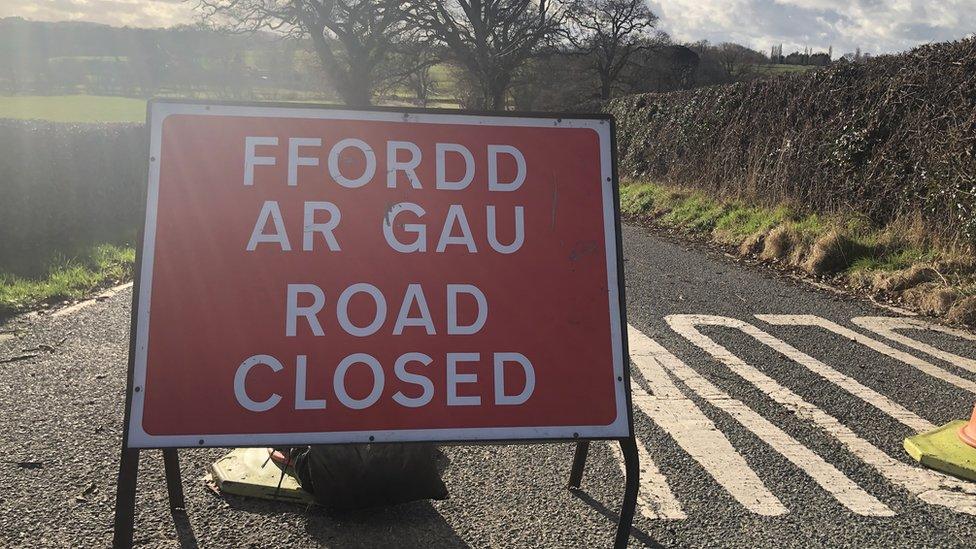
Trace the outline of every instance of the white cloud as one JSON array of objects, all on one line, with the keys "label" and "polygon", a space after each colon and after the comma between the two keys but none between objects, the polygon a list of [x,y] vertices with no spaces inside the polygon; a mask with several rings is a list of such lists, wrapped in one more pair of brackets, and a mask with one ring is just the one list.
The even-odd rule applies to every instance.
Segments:
[{"label": "white cloud", "polygon": [[[787,51],[811,47],[822,51],[832,44],[837,55],[859,48],[874,53],[901,51],[922,43],[960,38],[976,31],[976,0],[647,0],[661,20],[661,26],[679,41],[709,40],[713,42],[734,41],[765,51],[772,45],[782,43]],[[17,16],[38,20],[81,20],[117,25],[148,27],[163,27],[196,21],[194,0],[0,0],[0,17]]]},{"label": "white cloud", "polygon": [[0,17],[17,16],[40,21],[86,21],[119,26],[148,27],[166,27],[184,23],[191,23],[197,19],[194,9],[195,3],[181,0],[41,0],[37,1],[19,0],[0,0]]},{"label": "white cloud", "polygon": [[773,45],[782,43],[787,51],[802,49],[807,46],[823,51],[833,44],[836,55],[859,48],[875,53],[902,51],[926,42],[957,39],[976,32],[976,0],[649,0],[650,7],[661,17],[661,27],[680,41],[694,41],[705,38],[713,42],[734,41],[765,51]]}]

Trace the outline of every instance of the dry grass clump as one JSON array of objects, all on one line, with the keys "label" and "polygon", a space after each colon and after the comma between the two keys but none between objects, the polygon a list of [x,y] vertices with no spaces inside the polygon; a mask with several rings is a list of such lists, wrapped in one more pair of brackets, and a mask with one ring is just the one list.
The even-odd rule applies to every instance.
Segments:
[{"label": "dry grass clump", "polygon": [[769,261],[786,261],[800,245],[802,240],[798,231],[790,225],[780,225],[769,232],[763,242],[763,247],[759,258]]},{"label": "dry grass clump", "polygon": [[923,314],[934,316],[945,316],[961,296],[958,290],[952,289],[935,282],[925,282],[904,292],[903,299]]},{"label": "dry grass clump", "polygon": [[806,272],[816,275],[839,272],[845,270],[852,265],[858,254],[858,245],[851,237],[837,229],[832,229],[817,240],[811,248],[803,267]]},{"label": "dry grass clump", "polygon": [[740,255],[744,256],[757,254],[763,251],[767,233],[761,232],[757,232],[748,236],[739,244],[738,251]]},{"label": "dry grass clump", "polygon": [[974,251],[970,249],[964,250],[956,250],[953,256],[936,261],[933,265],[934,270],[943,275],[971,275],[976,274],[976,256],[974,256]]},{"label": "dry grass clump", "polygon": [[881,271],[874,274],[871,288],[875,293],[902,299],[905,304],[924,314],[945,318],[953,323],[976,325],[976,299],[972,296],[967,297],[964,289],[971,286],[976,281],[973,258],[957,251],[951,252],[942,251],[947,256],[927,263],[922,263],[903,269],[890,272]]},{"label": "dry grass clump", "polygon": [[946,318],[951,322],[960,324],[964,324],[972,326],[976,326],[976,296],[969,296],[956,302],[948,312]]},{"label": "dry grass clump", "polygon": [[890,293],[901,292],[915,287],[921,284],[933,281],[938,279],[938,274],[936,270],[929,265],[916,265],[906,269],[900,270],[893,272],[877,272],[872,285],[875,292]]}]

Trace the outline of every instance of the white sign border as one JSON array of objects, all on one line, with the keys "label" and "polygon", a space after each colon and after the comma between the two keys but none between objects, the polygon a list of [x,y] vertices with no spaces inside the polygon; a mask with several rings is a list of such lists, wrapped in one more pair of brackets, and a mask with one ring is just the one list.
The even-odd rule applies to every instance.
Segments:
[{"label": "white sign border", "polygon": [[[340,443],[507,441],[523,440],[527,441],[624,438],[631,436],[629,397],[626,393],[629,376],[625,375],[618,279],[618,265],[611,127],[609,119],[543,118],[401,111],[358,110],[354,109],[189,103],[154,100],[149,105],[150,161],[144,234],[141,255],[137,317],[135,324],[135,349],[127,447],[141,449],[160,448],[277,446]],[[161,155],[162,126],[166,117],[174,114],[185,115],[269,118],[298,118],[492,126],[584,128],[593,129],[600,138],[602,190],[610,315],[614,381],[617,416],[609,425],[481,428],[417,429],[296,433],[168,435],[151,435],[142,428],[144,405],[150,312]]]}]

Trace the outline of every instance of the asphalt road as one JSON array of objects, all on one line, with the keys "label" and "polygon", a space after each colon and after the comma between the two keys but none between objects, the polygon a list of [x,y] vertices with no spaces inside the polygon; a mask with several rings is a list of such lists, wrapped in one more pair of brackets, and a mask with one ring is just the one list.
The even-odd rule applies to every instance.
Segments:
[{"label": "asphalt road", "polygon": [[[887,547],[972,546],[976,537],[976,486],[926,471],[907,458],[901,439],[924,428],[967,416],[976,398],[974,341],[915,326],[898,328],[915,349],[852,323],[858,317],[898,317],[894,313],[735,262],[719,253],[625,226],[625,258],[637,432],[644,454],[641,500],[630,546],[756,547],[867,546]],[[145,452],[140,468],[135,541],[145,547],[609,547],[624,483],[617,458],[607,443],[594,443],[580,494],[564,490],[572,455],[572,445],[447,447],[451,463],[444,476],[452,495],[448,501],[413,503],[334,519],[314,509],[213,494],[200,479],[223,450],[181,451],[189,520],[176,528],[169,514],[160,452]],[[131,290],[59,316],[30,315],[0,326],[0,547],[104,547],[110,543],[122,410]]]}]

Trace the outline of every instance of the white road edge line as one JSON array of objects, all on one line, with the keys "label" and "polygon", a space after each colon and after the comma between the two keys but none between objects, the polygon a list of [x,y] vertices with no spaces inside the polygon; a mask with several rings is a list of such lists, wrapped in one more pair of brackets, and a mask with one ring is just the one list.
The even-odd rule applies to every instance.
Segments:
[{"label": "white road edge line", "polygon": [[968,332],[913,318],[883,317],[857,317],[850,321],[856,325],[891,340],[972,372],[976,373],[976,360],[954,354],[896,332],[895,330],[922,330],[935,331],[971,341],[976,341],[976,335]]},{"label": "white road edge line", "polygon": [[632,384],[632,401],[639,409],[673,438],[678,445],[694,459],[734,498],[750,511],[763,516],[776,516],[788,513],[788,509],[768,489],[727,438],[700,409],[675,386],[659,363],[647,354],[646,345],[633,333],[637,330],[628,325],[631,359],[648,383],[653,395],[636,384]]},{"label": "white road edge line", "polygon": [[874,350],[911,366],[929,375],[972,393],[976,393],[976,382],[961,377],[951,373],[931,363],[894,348],[884,343],[847,328],[829,320],[813,315],[756,315],[756,318],[773,325],[788,326],[800,326],[821,327],[843,337],[854,341]]},{"label": "white road edge line", "polygon": [[107,299],[111,297],[134,284],[131,282],[113,287],[99,294],[94,298],[77,303],[59,310],[49,315],[53,318],[55,318],[72,314],[93,304],[101,300]]},{"label": "white road edge line", "polygon": [[664,318],[673,330],[708,353],[731,370],[788,410],[792,411],[799,420],[811,423],[842,444],[853,454],[872,467],[885,478],[927,503],[946,507],[954,511],[976,515],[976,486],[927,469],[910,466],[893,458],[878,448],[861,438],[841,422],[818,407],[807,402],[799,396],[744,361],[696,329],[696,325],[735,322],[735,319],[701,315],[672,315]]},{"label": "white road edge line", "polygon": [[663,377],[668,384],[664,369],[666,369],[703,399],[722,410],[800,469],[851,511],[863,516],[895,516],[893,511],[859,486],[822,458],[741,402],[729,396],[700,375],[661,345],[632,326],[628,326],[631,359],[651,385],[666,386],[658,380]]}]

